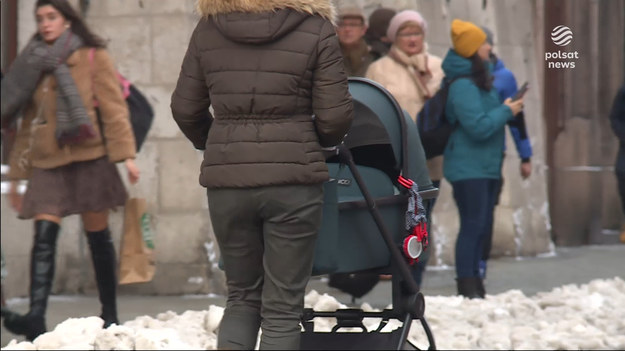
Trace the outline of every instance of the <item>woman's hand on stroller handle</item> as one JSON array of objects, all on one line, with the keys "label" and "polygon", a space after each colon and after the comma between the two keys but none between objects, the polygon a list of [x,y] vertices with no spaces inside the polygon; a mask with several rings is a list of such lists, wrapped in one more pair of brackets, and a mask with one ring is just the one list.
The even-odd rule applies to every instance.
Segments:
[{"label": "woman's hand on stroller handle", "polygon": [[[333,156],[339,155],[339,147],[344,146],[344,141],[343,142],[342,140],[340,144],[328,147],[321,147],[322,151],[326,157],[326,159]],[[347,135],[346,133],[345,138]]]}]

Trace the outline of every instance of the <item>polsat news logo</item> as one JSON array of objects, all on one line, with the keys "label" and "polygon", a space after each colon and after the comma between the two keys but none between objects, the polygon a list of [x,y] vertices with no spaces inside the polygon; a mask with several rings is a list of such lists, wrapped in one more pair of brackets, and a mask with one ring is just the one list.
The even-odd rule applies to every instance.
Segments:
[{"label": "polsat news logo", "polygon": [[[579,55],[577,51],[567,51],[557,50],[559,51],[545,52],[545,59],[548,68],[564,69],[569,68],[575,68],[575,60],[579,58]],[[573,39],[573,32],[569,27],[562,25],[558,25],[551,30],[551,39],[554,44],[561,47],[565,47],[571,43]]]}]

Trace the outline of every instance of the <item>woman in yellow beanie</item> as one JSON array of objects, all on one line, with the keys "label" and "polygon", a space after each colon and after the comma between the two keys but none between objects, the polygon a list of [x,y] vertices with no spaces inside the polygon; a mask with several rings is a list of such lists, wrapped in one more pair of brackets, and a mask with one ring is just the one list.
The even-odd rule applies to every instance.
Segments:
[{"label": "woman in yellow beanie", "polygon": [[471,298],[483,298],[486,292],[479,274],[479,262],[482,256],[483,242],[493,225],[493,215],[498,185],[501,175],[500,169],[502,160],[501,151],[504,145],[505,127],[507,122],[520,112],[523,103],[522,99],[513,102],[509,97],[501,104],[497,91],[493,88],[492,65],[488,61],[491,48],[482,29],[472,23],[455,19],[451,26],[451,36],[453,47],[448,52],[442,63],[445,79],[451,82],[445,111],[448,121],[455,126],[444,152],[443,174],[452,185],[454,198],[460,215],[460,230],[457,239],[455,257],[458,294]]}]

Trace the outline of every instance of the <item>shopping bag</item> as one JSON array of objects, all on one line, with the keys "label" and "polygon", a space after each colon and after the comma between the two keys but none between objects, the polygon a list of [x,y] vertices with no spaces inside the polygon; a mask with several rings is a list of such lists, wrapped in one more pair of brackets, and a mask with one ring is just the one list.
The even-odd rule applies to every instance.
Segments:
[{"label": "shopping bag", "polygon": [[119,274],[119,284],[126,284],[146,282],[151,281],[155,273],[154,245],[150,222],[150,217],[146,210],[146,202],[144,198],[131,197],[126,202],[124,216],[123,234],[121,241],[121,248]]}]

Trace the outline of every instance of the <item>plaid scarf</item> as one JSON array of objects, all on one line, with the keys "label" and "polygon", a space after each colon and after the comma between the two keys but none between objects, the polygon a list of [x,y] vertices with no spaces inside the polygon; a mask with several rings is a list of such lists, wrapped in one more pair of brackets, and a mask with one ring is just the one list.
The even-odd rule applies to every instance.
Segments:
[{"label": "plaid scarf", "polygon": [[17,119],[23,107],[29,103],[44,74],[52,73],[56,79],[58,88],[56,113],[57,121],[55,135],[60,146],[78,143],[96,135],[94,128],[71,75],[69,67],[65,63],[68,57],[77,49],[83,46],[83,41],[70,30],[66,30],[51,46],[36,38],[31,39],[21,54],[17,57],[1,83],[1,123],[3,128],[11,126]]}]

